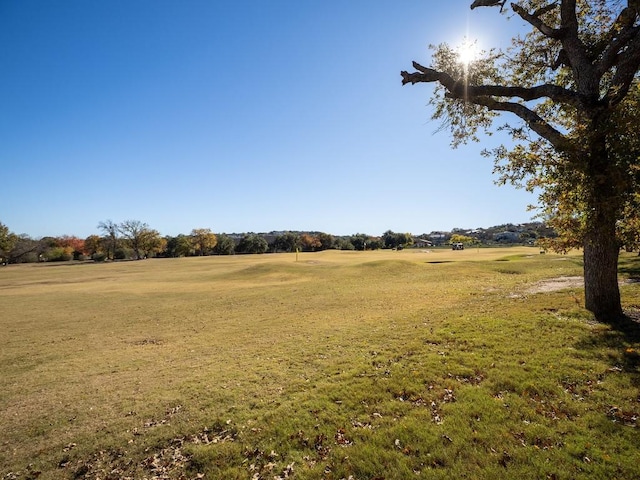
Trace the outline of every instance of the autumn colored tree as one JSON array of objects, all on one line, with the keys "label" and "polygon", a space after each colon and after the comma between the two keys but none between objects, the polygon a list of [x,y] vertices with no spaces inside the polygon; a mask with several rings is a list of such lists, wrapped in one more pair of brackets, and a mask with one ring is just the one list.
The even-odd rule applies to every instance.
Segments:
[{"label": "autumn colored tree", "polygon": [[102,252],[103,248],[103,242],[100,236],[93,234],[84,239],[84,246],[86,253],[92,256],[99,252]]},{"label": "autumn colored tree", "polygon": [[[618,318],[623,314],[617,276],[619,241],[616,236],[616,224],[621,218],[629,197],[638,185],[637,178],[640,161],[637,150],[628,151],[619,144],[635,145],[637,138],[637,104],[628,100],[637,89],[638,71],[640,67],[640,6],[638,0],[619,1],[605,0],[524,0],[504,6],[530,26],[527,35],[514,37],[510,48],[485,51],[477,61],[460,62],[460,52],[444,44],[435,47],[432,64],[428,68],[414,61],[414,73],[402,72],[403,84],[434,83],[435,89],[431,101],[436,119],[441,119],[451,132],[454,146],[466,141],[478,139],[478,132],[492,133],[496,116],[504,113],[516,121],[497,128],[511,136],[510,146],[501,146],[487,153],[494,158],[501,181],[525,184],[530,189],[542,189],[540,200],[544,208],[553,209],[552,216],[562,222],[584,249],[585,307],[601,320]],[[473,6],[484,6],[501,2],[476,2]]]},{"label": "autumn colored tree", "polygon": [[322,243],[318,237],[305,233],[300,236],[300,244],[301,248],[305,251],[315,251],[321,249]]},{"label": "autumn colored tree", "polygon": [[140,245],[140,249],[144,255],[145,258],[152,257],[165,250],[167,245],[167,241],[160,234],[157,230],[146,228],[141,234]]},{"label": "autumn colored tree", "polygon": [[73,258],[76,260],[86,253],[85,245],[85,241],[75,236],[63,235],[65,236],[57,237],[58,246],[59,246],[65,249],[65,251],[70,251]]},{"label": "autumn colored tree", "polygon": [[122,235],[127,245],[134,251],[137,260],[143,258],[143,253],[151,239],[155,236],[160,236],[155,230],[150,230],[148,224],[145,223],[138,220],[127,220],[118,225],[118,230]]},{"label": "autumn colored tree", "polygon": [[217,242],[217,237],[210,229],[206,228],[201,228],[199,229],[193,229],[191,232],[191,241],[197,255],[205,255],[210,254]]}]

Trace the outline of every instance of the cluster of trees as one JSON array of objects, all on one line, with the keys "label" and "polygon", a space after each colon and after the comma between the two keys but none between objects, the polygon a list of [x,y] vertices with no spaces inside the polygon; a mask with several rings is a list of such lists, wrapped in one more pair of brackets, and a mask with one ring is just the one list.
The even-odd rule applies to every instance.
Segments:
[{"label": "cluster of trees", "polygon": [[194,228],[189,235],[167,236],[162,237],[158,231],[149,227],[146,223],[136,220],[128,220],[118,224],[110,220],[98,223],[98,228],[103,236],[93,235],[86,239],[85,246],[89,244],[92,248],[87,252],[95,259],[101,260],[108,259],[140,259],[154,256],[167,257],[198,256],[233,253],[234,242],[226,236],[218,236],[207,228]]},{"label": "cluster of trees", "polygon": [[128,220],[119,224],[109,221],[100,223],[98,227],[104,234],[103,236],[95,235],[82,239],[75,236],[45,237],[38,239],[34,239],[25,234],[16,234],[10,231],[8,227],[0,222],[0,263],[22,263],[46,261],[57,261],[80,260],[91,258],[97,260],[134,258],[139,259],[155,255],[164,250],[165,246],[165,241],[156,230],[151,229],[143,222],[132,220]]},{"label": "cluster of trees", "polygon": [[241,234],[216,234],[207,228],[195,228],[188,235],[164,236],[147,224],[138,220],[127,220],[120,223],[107,220],[97,224],[100,235],[94,234],[82,239],[75,236],[49,237],[33,239],[27,235],[18,235],[10,231],[8,227],[0,223],[0,263],[25,263],[32,262],[82,260],[92,259],[96,261],[134,259],[142,259],[152,257],[178,257],[211,255],[256,254],[271,252],[318,251],[330,249],[349,250],[372,250],[384,248],[398,248],[412,244],[413,239],[410,233],[397,234],[388,230],[381,238],[359,233],[351,236],[342,237],[320,232],[274,232],[266,234],[249,233]]},{"label": "cluster of trees", "polygon": [[[190,256],[195,254],[206,255],[259,254],[270,252],[320,251],[329,249],[352,250],[357,248],[350,239],[360,239],[361,234],[351,237],[335,237],[328,233],[288,232],[260,234],[251,232],[242,234],[213,234],[207,229],[193,230],[191,235],[179,235],[175,237],[167,237],[167,247],[161,256],[172,257]],[[194,249],[193,242],[195,231],[205,231],[210,240],[206,248]],[[367,239],[372,237],[364,235]]]},{"label": "cluster of trees", "polygon": [[[548,242],[556,241],[558,234],[543,222],[531,222],[517,225],[503,224],[487,228],[467,229],[455,228],[451,231],[434,231],[415,236],[410,233],[399,233],[388,229],[381,237],[360,233],[349,236],[336,236],[321,232],[279,232],[234,234],[214,233],[208,228],[195,228],[188,235],[164,236],[144,222],[136,220],[128,220],[118,223],[108,220],[97,224],[100,235],[94,234],[82,239],[75,236],[45,237],[37,240],[25,235],[14,234],[0,222],[0,263],[17,263],[80,260],[92,259],[96,261],[138,259],[153,257],[175,258],[180,257],[214,255],[251,254],[304,251],[309,252],[331,249],[359,251],[385,249],[401,249],[413,246],[417,242],[428,241],[437,246],[461,243],[469,245],[520,244],[537,244],[548,248]],[[640,224],[633,227],[627,222],[620,234],[620,247],[630,251],[640,250]]]},{"label": "cluster of trees", "polygon": [[[92,259],[96,261],[138,259],[153,257],[173,258],[180,257],[214,255],[253,254],[302,251],[309,252],[332,249],[341,250],[354,250],[403,249],[428,240],[434,246],[461,243],[468,245],[535,244],[548,248],[548,242],[556,241],[558,234],[543,222],[531,222],[517,225],[509,223],[485,228],[469,229],[455,228],[450,231],[434,231],[415,236],[410,233],[399,233],[388,229],[381,237],[360,233],[347,236],[336,236],[322,232],[298,232],[294,231],[234,234],[214,233],[208,228],[195,228],[187,235],[164,236],[141,221],[129,220],[119,223],[108,220],[97,224],[101,235],[95,234],[82,239],[75,236],[45,237],[35,240],[26,235],[14,234],[0,222],[0,263],[25,263],[30,262],[83,260]],[[632,252],[640,249],[640,225],[620,224],[620,247]]]},{"label": "cluster of trees", "polygon": [[[108,220],[98,223],[99,234],[93,234],[83,239],[75,236],[47,237],[35,240],[27,235],[16,235],[0,222],[0,263],[21,263],[51,261],[85,260],[90,259],[97,261],[135,259],[154,257],[168,258],[211,255],[258,254],[270,252],[320,251],[329,249],[358,251],[384,249],[400,249],[413,246],[415,237],[410,233],[399,233],[388,230],[381,237],[358,233],[348,236],[336,236],[322,232],[282,232],[234,234],[214,233],[209,228],[195,228],[188,235],[164,236],[147,224],[138,220],[127,220],[120,223]],[[463,237],[461,228],[453,232],[440,233],[436,243],[449,243],[453,241],[485,243],[476,237]],[[420,238],[428,239],[432,234],[423,234]],[[481,229],[473,232],[486,232]]]},{"label": "cluster of trees", "polygon": [[135,259],[140,259],[155,255],[164,249],[165,243],[158,231],[150,228],[147,224],[138,220],[126,220],[119,224],[107,219],[107,221],[99,223],[98,228],[104,236],[92,235],[85,240],[85,248],[92,258],[101,260],[105,259],[127,258],[128,254],[125,249],[132,251]]},{"label": "cluster of trees", "polygon": [[408,233],[397,233],[390,230],[383,233],[382,240],[382,248],[393,248],[400,249],[405,247],[410,246],[414,243],[414,238],[412,234]]},{"label": "cluster of trees", "polygon": [[64,261],[83,258],[85,254],[85,241],[74,236],[50,237],[44,237],[38,240],[35,240],[25,234],[16,234],[10,231],[4,224],[0,223],[0,264],[33,262],[49,260],[50,261]]}]

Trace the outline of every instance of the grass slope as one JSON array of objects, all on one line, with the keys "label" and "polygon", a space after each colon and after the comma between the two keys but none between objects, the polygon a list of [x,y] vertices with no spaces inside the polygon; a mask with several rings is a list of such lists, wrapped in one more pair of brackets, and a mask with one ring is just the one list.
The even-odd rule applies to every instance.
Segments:
[{"label": "grass slope", "polygon": [[[581,275],[580,256],[538,255],[534,248],[508,249],[354,252],[325,252],[296,256],[289,254],[156,260],[107,264],[74,264],[15,266],[0,269],[0,478],[213,478],[396,479],[417,478],[639,478],[640,340],[636,329],[621,331],[594,322],[584,310],[580,288],[532,294],[531,286],[542,279]],[[640,310],[640,288],[636,282],[621,285],[624,305],[633,312]],[[639,277],[640,263],[636,257],[624,256],[620,262],[623,277]]]}]

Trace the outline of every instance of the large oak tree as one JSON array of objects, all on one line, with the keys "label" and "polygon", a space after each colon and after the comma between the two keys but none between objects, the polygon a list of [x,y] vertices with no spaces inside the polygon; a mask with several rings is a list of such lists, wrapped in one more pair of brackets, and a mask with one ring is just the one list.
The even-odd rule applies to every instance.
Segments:
[{"label": "large oak tree", "polygon": [[495,130],[494,119],[505,112],[510,122],[498,128],[510,134],[512,142],[491,151],[502,180],[523,183],[530,189],[539,189],[543,211],[580,241],[584,254],[585,305],[601,321],[622,316],[617,266],[620,244],[616,236],[616,228],[639,185],[638,114],[640,51],[639,0],[559,0],[524,0],[512,3],[476,0],[471,7],[498,5],[505,15],[514,15],[530,27],[528,34],[514,37],[510,48],[487,50],[477,62],[462,63],[457,51],[445,44],[435,47],[432,63],[428,68],[413,61],[414,72],[402,71],[403,84],[434,83],[435,89],[430,103],[434,106],[434,118],[443,120],[452,133],[454,145],[477,137],[478,131],[490,133]]}]

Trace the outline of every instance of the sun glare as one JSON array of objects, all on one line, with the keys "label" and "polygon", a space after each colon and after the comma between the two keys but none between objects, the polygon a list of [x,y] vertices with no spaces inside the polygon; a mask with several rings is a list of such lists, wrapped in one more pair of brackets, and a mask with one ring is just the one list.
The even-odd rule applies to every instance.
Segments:
[{"label": "sun glare", "polygon": [[474,42],[465,42],[457,48],[457,53],[459,62],[466,66],[477,59],[479,55],[478,45]]}]

